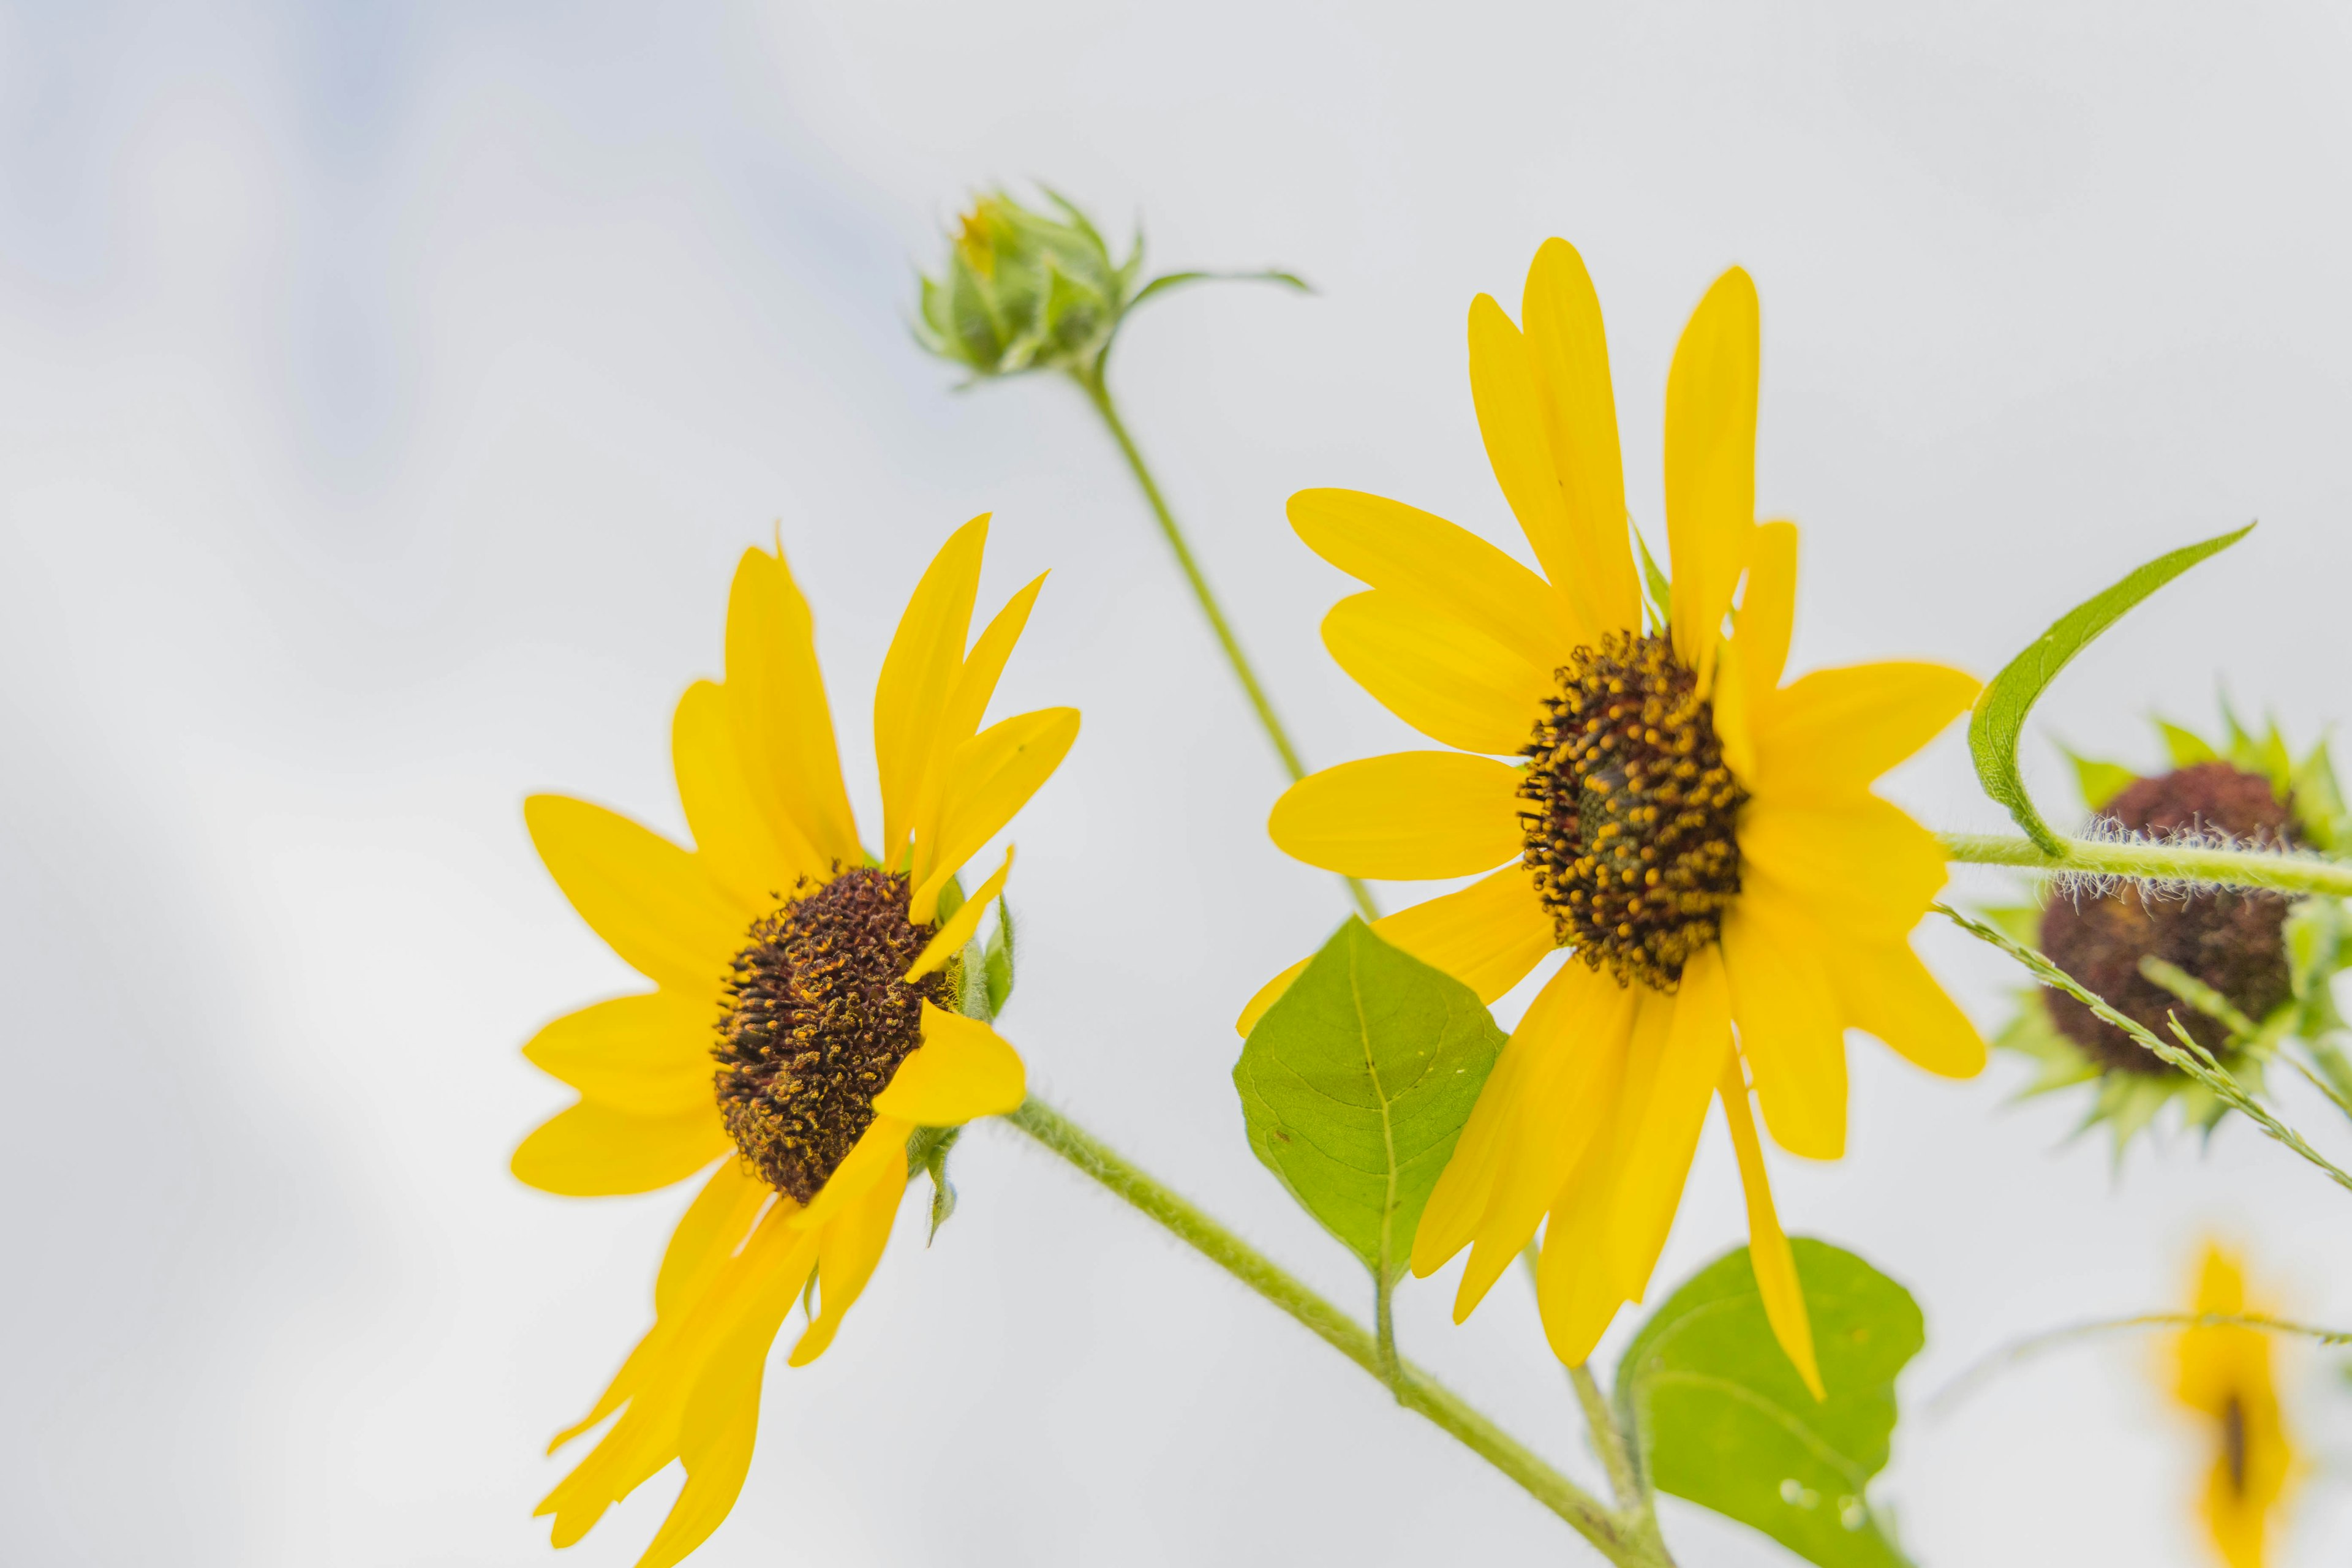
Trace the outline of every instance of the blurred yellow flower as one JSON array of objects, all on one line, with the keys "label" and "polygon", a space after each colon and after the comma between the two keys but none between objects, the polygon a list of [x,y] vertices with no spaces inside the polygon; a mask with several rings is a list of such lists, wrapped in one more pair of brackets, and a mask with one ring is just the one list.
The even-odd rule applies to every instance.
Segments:
[{"label": "blurred yellow flower", "polygon": [[672,1236],[655,1288],[656,1321],[592,1410],[551,1447],[620,1413],[596,1446],[541,1504],[559,1547],[578,1541],[611,1504],[677,1458],[688,1479],[639,1568],[667,1568],[705,1541],[730,1510],[750,1465],[767,1351],[793,1304],[814,1282],[819,1304],[788,1359],[802,1366],[824,1352],[880,1259],[907,1181],[909,1134],[1016,1109],[1026,1093],[1021,1058],[982,1022],[964,1016],[963,951],[1013,860],[942,919],[953,876],[1050,776],[1076,736],[1078,713],[1061,707],[979,725],[1044,578],[1025,585],[966,650],[986,534],[984,516],[951,535],[916,588],[877,681],[874,726],[885,821],[877,855],[862,848],[845,791],[807,605],[779,552],[746,551],[728,604],[724,682],[696,682],[679,701],[673,728],[674,771],[695,847],[690,852],[606,809],[560,795],[533,796],[525,816],[541,858],[581,917],[656,989],[597,1004],[551,1022],[523,1048],[528,1058],[582,1094],[516,1150],[513,1172],[535,1188],[578,1196],[649,1192],[715,1165]]},{"label": "blurred yellow flower", "polygon": [[[1513,1033],[1420,1223],[1412,1267],[1424,1276],[1472,1246],[1454,1310],[1465,1318],[1549,1213],[1538,1275],[1543,1321],[1557,1355],[1580,1363],[1623,1302],[1642,1300],[1670,1226],[1711,1100],[1722,1102],[1747,1191],[1753,1259],[1774,1330],[1808,1383],[1819,1389],[1803,1300],[1772,1205],[1748,1100],[1750,1082],[1774,1140],[1798,1155],[1833,1160],[1845,1146],[1845,1027],[1865,1028],[1932,1072],[1968,1077],[1983,1066],[1983,1041],[1913,953],[1906,938],[1946,878],[1936,839],[1870,787],[1970,704],[1978,682],[1944,666],[1888,662],[1826,669],[1781,684],[1793,622],[1797,529],[1753,517],[1759,310],[1749,278],[1736,268],[1717,279],[1680,340],[1667,387],[1664,472],[1672,584],[1654,580],[1649,617],[1631,542],[1602,320],[1582,258],[1554,238],[1530,266],[1519,325],[1482,294],[1468,320],[1473,397],[1489,459],[1544,576],[1456,525],[1389,499],[1328,489],[1295,495],[1288,516],[1308,547],[1371,589],[1339,603],[1322,626],[1330,653],[1374,698],[1449,751],[1411,752],[1349,763],[1306,778],[1280,798],[1268,825],[1276,845],[1302,861],[1359,878],[1484,879],[1376,922],[1383,936],[1495,1000],[1559,946],[1574,950]],[[1244,1033],[1298,970],[1262,989],[1240,1020]]]},{"label": "blurred yellow flower", "polygon": [[[2247,1325],[2216,1324],[2189,1328],[2178,1337],[2175,1392],[2181,1404],[2208,1419],[2215,1454],[2202,1500],[2201,1512],[2222,1562],[2230,1568],[2259,1568],[2264,1560],[2264,1542],[2270,1517],[2282,1504],[2296,1465],[2272,1380],[2270,1339],[2263,1331]],[[2200,1268],[2193,1310],[2200,1314],[2234,1316],[2260,1310],[2249,1305],[2242,1263],[2234,1255],[2209,1243]]]}]

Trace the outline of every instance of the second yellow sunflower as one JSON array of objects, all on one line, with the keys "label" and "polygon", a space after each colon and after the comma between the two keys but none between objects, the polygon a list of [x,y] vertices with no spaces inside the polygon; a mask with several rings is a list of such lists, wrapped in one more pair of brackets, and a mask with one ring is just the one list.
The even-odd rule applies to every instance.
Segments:
[{"label": "second yellow sunflower", "polygon": [[[1864,1028],[1931,1072],[1968,1077],[1985,1061],[1981,1037],[1914,954],[1907,938],[1946,878],[1934,837],[1871,788],[1969,706],[1978,682],[1946,666],[1897,661],[1824,669],[1782,684],[1793,622],[1797,529],[1753,516],[1759,310],[1750,279],[1736,268],[1717,279],[1685,331],[1669,372],[1664,440],[1665,514],[1673,574],[1646,610],[1628,527],[1614,400],[1599,304],[1581,258],[1556,238],[1536,255],[1517,324],[1482,294],[1468,321],[1473,397],[1487,455],[1543,575],[1462,528],[1397,501],[1340,489],[1295,495],[1288,517],[1308,547],[1370,588],[1334,607],[1322,628],[1331,654],[1375,699],[1449,751],[1412,751],[1339,765],[1294,784],[1272,812],[1271,836],[1292,857],[1347,875],[1386,879],[1483,879],[1376,922],[1382,936],[1496,1000],[1559,947],[1573,953],[1534,999],[1498,1061],[1418,1226],[1412,1265],[1423,1276],[1471,1247],[1454,1311],[1465,1318],[1542,1225],[1538,1289],[1547,1337],[1563,1362],[1584,1362],[1622,1304],[1642,1300],[1673,1218],[1711,1100],[1722,1103],[1747,1193],[1752,1258],[1772,1327],[1807,1382],[1820,1391],[1802,1297],[1768,1187],[1748,1095],[1784,1150],[1824,1161],[1844,1152],[1847,1026]],[[1245,1032],[1298,970],[1263,988],[1241,1019]]]}]

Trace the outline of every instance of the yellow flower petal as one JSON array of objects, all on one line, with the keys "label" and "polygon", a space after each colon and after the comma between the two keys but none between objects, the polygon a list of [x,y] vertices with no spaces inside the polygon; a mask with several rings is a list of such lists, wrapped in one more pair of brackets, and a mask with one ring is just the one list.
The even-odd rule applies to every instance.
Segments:
[{"label": "yellow flower petal", "polygon": [[553,1117],[527,1136],[510,1160],[511,1173],[529,1185],[553,1194],[575,1196],[615,1195],[654,1191],[693,1174],[733,1147],[713,1102],[663,1116],[640,1116],[585,1100]]},{"label": "yellow flower petal", "polygon": [[[2272,1346],[2263,1331],[2247,1326],[2214,1324],[2186,1329],[2177,1339],[2178,1395],[2185,1405],[2214,1421],[2210,1436],[2216,1452],[2200,1510],[2217,1548],[2229,1568],[2262,1568],[2270,1516],[2283,1500],[2299,1464],[2284,1427],[2272,1373]],[[2201,1314],[2232,1315],[2267,1310],[2266,1304],[2248,1299],[2241,1261],[2209,1243],[2200,1268],[2193,1310]]]},{"label": "yellow flower petal", "polygon": [[1328,614],[1321,627],[1324,644],[1339,665],[1384,707],[1433,740],[1473,752],[1515,754],[1527,743],[1544,699],[1556,689],[1552,677],[1478,628],[1387,591],[1376,590],[1343,599]]},{"label": "yellow flower petal", "polygon": [[1825,1399],[1825,1390],[1819,1372],[1808,1310],[1790,1245],[1777,1217],[1760,1146],[1748,1103],[1748,1089],[1737,1060],[1727,1059],[1718,1090],[1739,1167],[1748,1219],[1750,1259],[1769,1326],[1814,1398]]},{"label": "yellow flower petal", "polygon": [[1535,1047],[1516,1099],[1517,1114],[1499,1129],[1502,1145],[1454,1304],[1455,1321],[1463,1321],[1522,1251],[1547,1210],[1554,1205],[1588,1146],[1615,1140],[1612,1115],[1622,1103],[1621,1089],[1640,1040],[1640,992],[1618,985],[1609,977],[1571,963],[1549,983],[1513,1037],[1531,1033]]},{"label": "yellow flower petal", "polygon": [[1587,625],[1605,628],[1637,628],[1642,617],[1639,582],[1627,535],[1622,457],[1603,325],[1596,293],[1580,254],[1565,241],[1552,237],[1538,249],[1525,283],[1521,319],[1534,386],[1565,508],[1565,550],[1559,563],[1538,551],[1549,577],[1576,605]]},{"label": "yellow flower petal", "polygon": [[1737,829],[1743,880],[1759,874],[1792,897],[1824,929],[1883,942],[1900,938],[1916,925],[1948,879],[1947,865],[1936,837],[1898,808],[1874,796],[1864,795],[1832,805],[1789,805],[1769,797],[1750,801]]},{"label": "yellow flower petal", "polygon": [[917,798],[962,665],[990,519],[982,514],[952,533],[924,573],[899,623],[876,682],[873,732],[886,820],[877,856],[885,868],[900,869],[913,833]]},{"label": "yellow flower petal", "polygon": [[710,681],[697,681],[681,697],[673,720],[672,742],[674,769],[681,801],[695,846],[695,860],[711,880],[725,889],[750,918],[777,906],[803,876],[823,877],[830,868],[787,822],[762,811],[751,795],[747,776],[736,752],[724,689]]},{"label": "yellow flower petal", "polygon": [[[1371,928],[1385,940],[1470,986],[1484,1003],[1492,1004],[1519,984],[1557,944],[1554,923],[1524,868],[1515,863],[1466,888],[1426,900],[1375,921]],[[1310,962],[1302,959],[1265,985],[1250,1001],[1235,1026],[1244,1037]]]},{"label": "yellow flower petal", "polygon": [[904,1131],[900,1123],[899,1153],[876,1178],[855,1193],[841,1213],[824,1226],[819,1244],[820,1312],[793,1349],[788,1363],[796,1367],[809,1364],[829,1348],[844,1320],[866,1286],[887,1247],[907,1178],[903,1152]]},{"label": "yellow flower petal", "polygon": [[910,898],[909,920],[929,924],[935,916],[939,893],[948,879],[1004,826],[1062,763],[1079,731],[1080,715],[1075,708],[1054,708],[1023,714],[1000,721],[958,747],[950,760],[940,814],[939,848],[930,871]]},{"label": "yellow flower petal", "polygon": [[1846,1022],[1874,1036],[1920,1068],[1958,1079],[1975,1076],[1987,1063],[1986,1043],[1966,1015],[1948,995],[1905,941],[1883,944],[1841,943],[1828,972]]},{"label": "yellow flower petal", "polygon": [[1593,622],[1590,596],[1571,587],[1592,569],[1578,548],[1584,541],[1571,528],[1567,501],[1554,459],[1545,405],[1539,397],[1528,348],[1520,332],[1492,297],[1481,293],[1473,302],[1467,325],[1472,395],[1482,437],[1496,480],[1557,594],[1562,624],[1571,646],[1596,644],[1607,627]]},{"label": "yellow flower petal", "polygon": [[852,1205],[865,1191],[894,1167],[904,1173],[906,1145],[914,1125],[899,1118],[878,1114],[827,1179],[811,1203],[790,1219],[792,1226],[814,1233]]},{"label": "yellow flower petal", "polygon": [[744,941],[750,917],[709,879],[688,853],[616,813],[568,797],[541,794],[525,801],[526,824],[542,860],[577,912],[629,965],[667,989],[715,997],[732,956]]},{"label": "yellow flower petal", "polygon": [[1364,759],[1322,771],[1293,784],[1276,803],[1268,824],[1276,847],[1307,864],[1353,876],[1396,879],[1427,879],[1483,873],[1520,852],[1523,834],[1517,815],[1520,771],[1491,759],[1452,752],[1415,752]]},{"label": "yellow flower petal", "polygon": [[1741,1055],[1750,1066],[1766,1123],[1781,1147],[1804,1157],[1826,1160],[1841,1158],[1844,1149],[1847,1076],[1842,1025],[1833,994],[1821,961],[1819,935],[1801,913],[1759,889],[1745,891],[1724,922],[1721,941]]},{"label": "yellow flower petal", "polygon": [[1676,650],[1697,673],[1701,691],[1709,690],[1716,649],[1740,573],[1754,521],[1754,468],[1759,350],[1758,302],[1752,283],[1743,269],[1733,268],[1717,279],[1695,312],[1676,348],[1669,372],[1664,443],[1665,508],[1673,572],[1672,633]]},{"label": "yellow flower petal", "polygon": [[927,1001],[921,1004],[923,1044],[900,1064],[887,1088],[872,1101],[877,1113],[923,1126],[959,1126],[983,1116],[1005,1114],[1019,1108],[1025,1098],[1025,1072],[1020,1055],[986,1024],[939,1009]]},{"label": "yellow flower petal", "polygon": [[789,1196],[774,1193],[747,1163],[738,1158],[719,1164],[674,1231],[660,1264],[655,1292],[656,1315],[672,1314],[701,1293],[745,1238],[772,1199],[788,1214],[798,1206]]},{"label": "yellow flower petal", "polygon": [[1708,1107],[1732,1052],[1729,996],[1718,949],[1710,945],[1685,963],[1677,993],[1652,1003],[1671,1016],[1647,1099],[1622,1154],[1622,1170],[1612,1205],[1606,1254],[1612,1289],[1629,1300],[1642,1300],[1675,1215]]},{"label": "yellow flower petal", "polygon": [[1758,709],[1778,689],[1785,669],[1793,627],[1799,530],[1790,521],[1778,521],[1759,525],[1751,538],[1746,588],[1735,620],[1737,646],[1741,649],[1752,709]]},{"label": "yellow flower petal", "polygon": [[1289,499],[1286,516],[1301,540],[1330,564],[1379,590],[1390,592],[1481,628],[1538,670],[1553,670],[1564,662],[1576,645],[1577,625],[1552,586],[1484,539],[1441,518],[1398,502],[1361,492],[1325,489],[1298,491]]},{"label": "yellow flower petal", "polygon": [[945,709],[912,816],[914,840],[909,878],[917,886],[929,879],[939,847],[940,815],[950,781],[950,764],[958,749],[977,732],[990,700],[1046,578],[1042,574],[1013,596],[983,630],[962,666]]},{"label": "yellow flower petal", "polygon": [[1013,847],[1008,845],[1000,868],[941,925],[903,978],[910,983],[944,966],[973,937],[991,903],[1003,891],[1014,857]]},{"label": "yellow flower petal", "polygon": [[1744,781],[1754,795],[1786,800],[1844,801],[1867,792],[1872,781],[1923,747],[1974,700],[1979,683],[1961,671],[1934,664],[1892,661],[1812,671],[1780,691],[1752,721],[1759,762],[1753,777]]},{"label": "yellow flower petal", "polygon": [[1538,1267],[1538,1299],[1540,1318],[1549,1347],[1563,1365],[1585,1364],[1626,1299],[1612,1285],[1602,1250],[1611,1184],[1611,1150],[1598,1141],[1577,1168],[1547,1224]]},{"label": "yellow flower petal", "polygon": [[522,1048],[522,1054],[536,1066],[578,1090],[584,1098],[635,1115],[657,1117],[710,1106],[713,1100],[711,1057],[713,997],[691,1002],[669,991],[614,998],[569,1014],[546,1025]]},{"label": "yellow flower petal", "polygon": [[858,863],[863,858],[840,772],[835,733],[814,651],[813,617],[781,554],[752,549],[742,555],[730,592],[725,639],[726,681],[722,684],[735,752],[751,801],[769,819],[777,844],[789,850],[796,842],[805,843],[822,866]]}]

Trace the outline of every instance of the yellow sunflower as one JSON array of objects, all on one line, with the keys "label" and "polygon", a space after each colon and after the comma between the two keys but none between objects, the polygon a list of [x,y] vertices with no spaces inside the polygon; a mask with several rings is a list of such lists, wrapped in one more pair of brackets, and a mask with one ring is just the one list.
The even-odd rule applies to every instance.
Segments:
[{"label": "yellow sunflower", "polygon": [[[2264,1331],[2247,1325],[2212,1324],[2186,1329],[2178,1339],[2176,1395],[2185,1406],[2210,1419],[2216,1452],[2200,1508],[2220,1557],[2230,1568],[2262,1568],[2268,1517],[2283,1503],[2295,1464],[2272,1379],[2271,1346]],[[2237,1257],[2209,1244],[2201,1262],[2193,1310],[2200,1314],[2239,1315],[2261,1310],[2248,1304],[2242,1267]]]},{"label": "yellow sunflower", "polygon": [[907,1179],[909,1134],[1015,1110],[1026,1092],[1021,1058],[967,1006],[966,946],[1009,872],[1013,852],[973,896],[957,904],[955,876],[1055,770],[1079,729],[1075,709],[1047,709],[979,726],[1044,577],[1017,593],[966,651],[988,523],[982,516],[954,533],[926,571],[898,626],[876,685],[875,731],[885,826],[875,854],[862,847],[844,786],[807,605],[778,552],[746,551],[728,603],[724,682],[698,681],[680,699],[672,730],[676,778],[695,847],[689,851],[600,806],[557,795],[531,797],[525,816],[541,857],[581,917],[656,990],[602,1002],[550,1023],[523,1052],[583,1097],[524,1140],[511,1167],[530,1186],[573,1196],[642,1193],[710,1172],[669,1241],[655,1287],[656,1321],[584,1419],[556,1437],[551,1450],[619,1412],[596,1446],[541,1504],[559,1547],[580,1540],[608,1507],[677,1458],[688,1479],[639,1568],[675,1564],[709,1536],[731,1508],[751,1461],[767,1352],[792,1307],[814,1285],[816,1305],[789,1359],[797,1367],[823,1353],[880,1260]]},{"label": "yellow sunflower", "polygon": [[[1558,947],[1572,950],[1511,1037],[1421,1220],[1411,1261],[1424,1277],[1472,1246],[1454,1312],[1465,1318],[1549,1214],[1538,1276],[1544,1326],[1562,1361],[1582,1363],[1622,1302],[1641,1300],[1668,1231],[1711,1099],[1721,1100],[1747,1191],[1752,1255],[1771,1321],[1793,1362],[1818,1390],[1801,1293],[1771,1203],[1748,1096],[1784,1150],[1826,1161],[1845,1146],[1845,1027],[1864,1028],[1932,1072],[1967,1077],[1986,1059],[1981,1037],[1914,954],[1907,937],[1946,878],[1937,840],[1871,787],[1969,705],[1978,682],[1940,665],[1882,663],[1821,670],[1782,684],[1792,626],[1797,529],[1753,517],[1759,316],[1752,283],[1736,268],[1712,285],[1675,350],[1666,395],[1664,488],[1673,574],[1648,619],[1632,550],[1601,315],[1581,258],[1555,238],[1533,260],[1518,326],[1482,294],[1468,319],[1472,391],[1487,456],[1544,575],[1442,518],[1372,495],[1322,489],[1293,497],[1289,520],[1310,549],[1371,588],[1335,605],[1322,626],[1330,653],[1377,700],[1450,751],[1412,751],[1345,763],[1301,780],[1278,801],[1268,826],[1277,846],[1307,864],[1366,879],[1483,879],[1376,922],[1383,937],[1496,1000]],[[1298,970],[1262,989],[1240,1021],[1244,1033]]]}]

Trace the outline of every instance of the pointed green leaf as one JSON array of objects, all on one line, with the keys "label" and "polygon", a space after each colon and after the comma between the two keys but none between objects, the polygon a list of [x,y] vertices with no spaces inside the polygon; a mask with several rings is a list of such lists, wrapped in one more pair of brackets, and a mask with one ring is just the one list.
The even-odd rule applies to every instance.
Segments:
[{"label": "pointed green leaf", "polygon": [[1252,1030],[1234,1073],[1253,1149],[1308,1213],[1362,1261],[1384,1289],[1402,1274],[1419,1217],[1505,1039],[1470,987],[1384,942],[1360,920],[1350,918]]},{"label": "pointed green leaf", "polygon": [[1160,275],[1139,289],[1127,307],[1129,312],[1158,295],[1191,284],[1206,281],[1256,281],[1281,284],[1301,293],[1313,294],[1315,290],[1302,277],[1286,270],[1269,268],[1255,270],[1192,269]]},{"label": "pointed green leaf", "polygon": [[2110,802],[2137,779],[2137,774],[2122,764],[2084,757],[2062,746],[2062,751],[2075,769],[2079,787],[2087,807],[2095,813],[2104,810]]},{"label": "pointed green leaf", "polygon": [[2125,613],[2188,568],[2237,542],[2252,529],[2248,527],[2169,552],[2139,567],[2105,590],[2069,611],[2003,668],[1982,690],[1971,718],[1969,741],[1981,785],[1991,798],[2005,807],[2021,828],[2045,850],[2057,854],[2062,845],[2032,803],[2018,764],[2018,743],[2026,719],[2038,699],[2069,661]]},{"label": "pointed green leaf", "polygon": [[1891,1525],[1868,1502],[1868,1482],[1885,1464],[1896,1415],[1895,1377],[1924,1344],[1923,1319],[1908,1292],[1851,1253],[1809,1237],[1791,1241],[1827,1399],[1815,1402],[1770,1332],[1746,1247],[1726,1254],[1676,1290],[1640,1330],[1617,1368],[1614,1394],[1655,1487],[1751,1526],[1822,1568],[1903,1568],[1906,1562],[1893,1542]]}]

